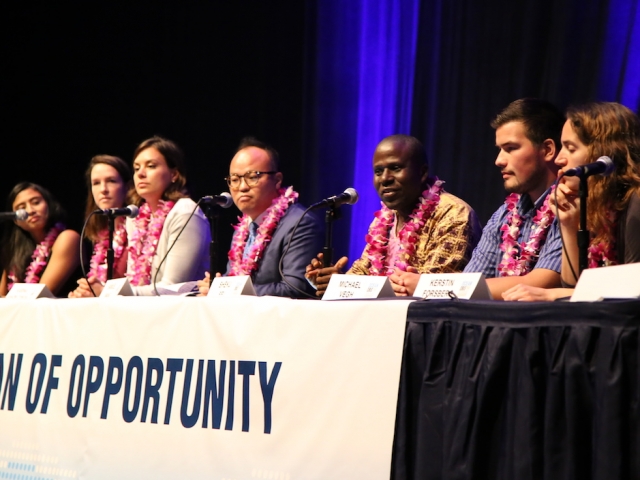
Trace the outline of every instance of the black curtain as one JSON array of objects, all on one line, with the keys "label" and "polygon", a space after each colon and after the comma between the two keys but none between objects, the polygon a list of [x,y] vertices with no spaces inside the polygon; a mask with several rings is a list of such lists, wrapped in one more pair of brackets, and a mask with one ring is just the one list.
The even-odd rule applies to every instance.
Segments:
[{"label": "black curtain", "polygon": [[393,479],[504,480],[564,479],[583,480],[640,479],[640,302],[636,300],[605,303],[548,303],[536,304],[452,301],[415,303],[410,306],[404,349],[394,444],[392,475]]},{"label": "black curtain", "polygon": [[[71,226],[79,230],[82,224],[86,194],[84,171],[92,155],[108,153],[130,160],[137,143],[157,133],[175,141],[186,151],[189,189],[194,198],[227,190],[224,178],[236,147],[244,135],[254,135],[279,150],[286,183],[300,189],[302,158],[302,115],[304,72],[305,3],[290,0],[273,4],[255,0],[242,0],[235,2],[180,2],[172,0],[145,0],[132,2],[12,2],[2,7],[0,18],[0,57],[3,63],[0,78],[0,112],[3,172],[0,176],[0,202],[4,205],[7,193],[18,181],[29,180],[47,186],[69,211]],[[225,211],[220,223],[221,255],[224,259],[238,211],[233,207]],[[301,190],[302,200],[310,201]]]},{"label": "black curtain", "polygon": [[476,2],[469,0],[422,2],[416,73],[412,134],[425,140],[440,175],[477,210],[483,220],[487,219],[505,198],[499,171],[493,164],[496,155],[494,130],[489,126],[490,120],[512,100],[528,96],[545,98],[564,109],[570,104],[598,100],[598,83],[603,41],[607,22],[607,2],[600,0],[539,0]]}]

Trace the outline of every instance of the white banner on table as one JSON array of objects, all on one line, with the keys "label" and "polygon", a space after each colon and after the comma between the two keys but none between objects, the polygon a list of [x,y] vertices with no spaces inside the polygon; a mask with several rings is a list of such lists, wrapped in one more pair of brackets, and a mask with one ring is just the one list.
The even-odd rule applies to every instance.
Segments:
[{"label": "white banner on table", "polygon": [[84,299],[17,301],[8,299],[0,303],[0,471],[7,478],[78,478],[101,479],[147,478],[268,479],[388,479],[389,472],[407,301],[316,302],[262,297],[210,298],[122,297],[110,299]]}]

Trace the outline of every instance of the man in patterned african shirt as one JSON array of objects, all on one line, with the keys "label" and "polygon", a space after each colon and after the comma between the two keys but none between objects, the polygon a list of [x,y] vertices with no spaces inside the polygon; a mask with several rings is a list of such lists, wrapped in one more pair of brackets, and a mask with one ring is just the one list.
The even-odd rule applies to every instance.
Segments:
[{"label": "man in patterned african shirt", "polygon": [[[475,212],[467,203],[443,190],[441,181],[428,175],[425,148],[416,138],[404,135],[393,135],[382,140],[376,148],[373,159],[374,185],[384,206],[376,215],[369,229],[366,247],[360,259],[356,260],[347,273],[363,275],[389,275],[396,295],[405,295],[409,292],[404,286],[393,282],[395,275],[402,271],[410,271],[416,273],[446,273],[461,272],[469,260],[481,233],[481,228]],[[322,253],[307,266],[306,275],[309,281],[317,287],[317,296],[322,296],[332,274],[342,272],[348,262],[347,257],[343,257],[332,267],[322,268]]]}]

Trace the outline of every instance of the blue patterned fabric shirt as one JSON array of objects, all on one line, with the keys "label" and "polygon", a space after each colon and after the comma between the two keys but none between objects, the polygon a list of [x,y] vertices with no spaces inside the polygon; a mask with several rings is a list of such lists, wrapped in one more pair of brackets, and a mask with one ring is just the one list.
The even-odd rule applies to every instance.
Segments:
[{"label": "blue patterned fabric shirt", "polygon": [[[500,248],[502,241],[501,227],[506,223],[508,212],[504,203],[492,216],[483,230],[481,238],[473,252],[471,260],[465,267],[464,272],[482,272],[486,278],[493,278],[499,276],[498,268],[502,259],[503,253]],[[531,268],[544,268],[560,273],[562,258],[562,247],[559,228],[556,220],[550,225],[545,242],[540,249],[537,261]],[[549,189],[533,204],[528,194],[521,195],[518,205],[518,212],[522,219],[516,249],[528,241],[533,225],[533,218],[546,199],[551,189]]]}]

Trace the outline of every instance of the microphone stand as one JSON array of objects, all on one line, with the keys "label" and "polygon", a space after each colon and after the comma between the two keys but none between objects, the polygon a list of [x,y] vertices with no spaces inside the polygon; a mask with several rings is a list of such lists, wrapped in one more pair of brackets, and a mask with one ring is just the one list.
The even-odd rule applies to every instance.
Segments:
[{"label": "microphone stand", "polygon": [[577,236],[579,252],[579,272],[578,277],[580,276],[583,270],[588,268],[588,249],[590,238],[590,234],[587,228],[587,206],[588,190],[587,175],[580,177],[579,197],[580,201],[580,222]]},{"label": "microphone stand", "polygon": [[331,267],[333,258],[332,233],[333,222],[341,217],[341,213],[340,206],[331,205],[326,211],[325,216],[326,231],[325,236],[325,245],[323,248],[323,267]]},{"label": "microphone stand", "polygon": [[107,260],[107,272],[106,281],[111,280],[113,277],[114,251],[113,248],[113,237],[115,226],[115,216],[110,214],[107,215],[108,223],[108,237]]},{"label": "microphone stand", "polygon": [[219,219],[220,217],[221,207],[217,205],[203,204],[205,205],[200,205],[205,215],[209,220],[211,237],[211,241],[209,246],[210,264],[210,286],[215,276],[217,264],[217,247],[218,241],[217,236]]}]

